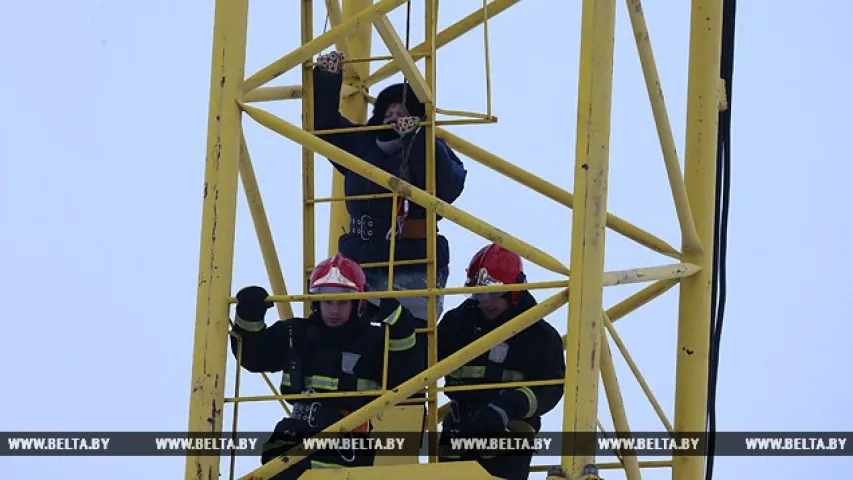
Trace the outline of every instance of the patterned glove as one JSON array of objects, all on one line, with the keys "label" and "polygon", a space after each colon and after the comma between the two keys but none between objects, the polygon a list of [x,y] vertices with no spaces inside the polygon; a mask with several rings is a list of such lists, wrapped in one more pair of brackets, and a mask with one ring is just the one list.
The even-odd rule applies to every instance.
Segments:
[{"label": "patterned glove", "polygon": [[397,119],[392,125],[393,130],[402,137],[410,133],[416,129],[420,126],[420,118],[412,116],[408,117],[402,117]]},{"label": "patterned glove", "polygon": [[316,62],[323,71],[333,74],[341,73],[343,69],[343,63],[345,56],[343,52],[334,51],[327,54],[322,54],[318,56]]}]

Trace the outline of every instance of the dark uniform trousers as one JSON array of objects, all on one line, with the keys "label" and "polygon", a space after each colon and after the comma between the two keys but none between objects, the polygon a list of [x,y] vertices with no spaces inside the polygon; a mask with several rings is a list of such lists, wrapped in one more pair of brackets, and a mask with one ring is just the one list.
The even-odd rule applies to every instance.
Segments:
[{"label": "dark uniform trousers", "polygon": [[453,401],[449,412],[442,423],[442,428],[439,440],[439,461],[443,462],[462,461],[477,461],[487,472],[493,476],[509,480],[526,480],[529,475],[534,451],[516,451],[489,458],[485,458],[475,451],[462,452],[461,455],[448,455],[447,449],[450,445],[450,439],[458,435],[470,431],[468,424],[476,412],[476,408],[469,408],[461,407],[457,402]]},{"label": "dark uniform trousers", "polygon": [[[303,439],[308,438],[319,432],[343,418],[342,413],[335,409],[323,406],[320,402],[294,404],[293,415],[278,422],[271,436],[264,444],[261,462],[264,464],[300,445]],[[273,477],[272,480],[287,480],[299,478],[307,469],[340,468],[350,468],[374,465],[375,452],[362,450],[343,450],[318,450],[299,462]],[[365,427],[356,432],[346,434],[354,437],[367,436],[369,427]]]}]

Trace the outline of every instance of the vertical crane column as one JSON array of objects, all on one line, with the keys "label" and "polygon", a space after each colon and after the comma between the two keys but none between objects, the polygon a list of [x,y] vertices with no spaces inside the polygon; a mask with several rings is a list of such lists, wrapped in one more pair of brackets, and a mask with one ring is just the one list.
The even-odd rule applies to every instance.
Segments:
[{"label": "vertical crane column", "polygon": [[[343,231],[348,231],[349,227],[348,213],[344,202],[331,202],[329,241],[328,249],[330,256],[337,252],[338,239]],[[365,22],[356,28],[352,34],[347,37],[351,58],[367,58],[371,56],[372,34],[372,23]],[[364,123],[367,119],[367,99],[365,95],[355,94],[343,100],[341,106],[342,114],[353,122]],[[359,88],[363,88],[363,81],[368,77],[370,62],[345,63],[344,72],[345,76],[344,80],[345,84],[350,84]],[[342,16],[344,21],[354,16],[365,9],[372,6],[374,0],[343,0]],[[334,168],[333,176],[332,197],[344,197],[343,176]]]},{"label": "vertical crane column", "polygon": [[[612,90],[615,8],[615,0],[585,0],[583,4],[579,77],[576,153],[574,177],[575,199],[572,228],[568,339],[566,345],[567,361],[563,431],[581,433],[576,442],[596,431],[600,345],[602,334],[602,305],[607,187],[609,164],[610,119]],[[595,464],[595,457],[585,446],[582,450],[564,452],[561,465],[563,475],[571,479],[581,478],[586,466]]]},{"label": "vertical crane column", "polygon": [[[302,150],[303,236],[303,263],[302,274],[305,279],[300,279],[302,285],[307,285],[307,280],[316,262],[315,241],[315,216],[316,210],[313,202],[315,195],[315,156],[312,150],[303,145]],[[302,129],[308,131],[314,131],[314,100],[313,71],[309,65],[313,59],[308,58],[302,66]],[[313,0],[302,0],[300,6],[300,34],[302,47],[313,39],[313,23],[314,17]],[[302,302],[304,315],[311,311],[310,301],[306,300]]]},{"label": "vertical crane column", "polygon": [[[433,123],[425,126],[426,192],[436,196],[436,184],[435,147],[436,135],[435,126],[436,117],[435,103],[437,98],[436,89],[436,38],[438,7],[438,0],[425,0],[425,42],[427,53],[425,60],[425,77],[427,86],[432,93],[432,101],[425,101],[427,123]],[[425,205],[427,221],[427,241],[426,256],[429,261],[426,266],[427,288],[435,288],[437,284],[436,242],[437,222],[436,212],[433,205]],[[427,366],[431,367],[438,362],[437,349],[437,306],[436,297],[432,296],[428,300],[427,316],[428,340]],[[428,429],[433,432],[438,432],[437,382],[428,385],[427,420]],[[427,451],[430,462],[438,462],[438,444],[430,440]]]},{"label": "vertical crane column", "polygon": [[[231,291],[239,160],[241,140],[241,112],[237,103],[244,76],[248,7],[248,0],[216,0],[215,17],[205,174],[203,200],[203,211],[191,386],[189,432],[220,433],[222,428],[229,313],[228,299]],[[186,461],[185,478],[197,480],[219,480],[219,456],[189,455]]]},{"label": "vertical crane column", "polygon": [[[707,399],[713,259],[718,108],[718,84],[720,75],[722,0],[692,0],[685,163],[685,185],[702,250],[684,250],[684,261],[700,266],[702,270],[695,275],[682,279],[680,288],[676,375],[675,415],[674,426],[676,432],[701,432],[706,430]],[[674,456],[673,461],[673,479],[678,480],[699,480],[704,474],[703,457],[693,456]]]}]

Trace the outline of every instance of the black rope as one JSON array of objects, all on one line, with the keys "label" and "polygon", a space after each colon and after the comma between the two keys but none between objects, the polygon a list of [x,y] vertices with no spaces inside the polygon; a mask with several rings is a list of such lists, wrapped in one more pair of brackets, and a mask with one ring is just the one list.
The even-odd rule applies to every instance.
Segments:
[{"label": "black rope", "polygon": [[[407,0],[406,23],[406,33],[405,46],[407,53],[410,49],[410,41],[411,19],[411,0]],[[407,79],[404,74],[403,90],[402,97],[402,103],[405,108],[406,104],[406,100],[408,87],[408,83]]]},{"label": "black rope", "polygon": [[718,129],[717,168],[715,196],[715,231],[714,235],[711,315],[707,417],[708,443],[706,474],[706,480],[710,480],[713,476],[716,428],[716,399],[720,349],[726,300],[726,267],[728,223],[730,204],[731,125],[735,34],[736,0],[723,0],[722,42],[720,76],[725,81],[727,100],[727,108],[719,114]]},{"label": "black rope", "polygon": [[[400,167],[400,178],[410,183],[412,182],[409,162],[409,158],[414,141],[418,133],[419,128],[414,134],[411,141],[403,154]],[[406,32],[405,47],[407,51],[410,49],[411,14],[411,0],[407,0],[406,25]],[[404,79],[402,93],[402,104],[405,109],[407,106],[406,100],[407,98],[408,84],[407,79],[404,74]]]}]

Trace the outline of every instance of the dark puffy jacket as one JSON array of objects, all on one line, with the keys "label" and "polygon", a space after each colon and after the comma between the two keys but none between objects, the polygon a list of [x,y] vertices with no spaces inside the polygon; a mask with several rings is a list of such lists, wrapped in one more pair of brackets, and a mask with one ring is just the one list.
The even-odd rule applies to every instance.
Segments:
[{"label": "dark puffy jacket", "polygon": [[[339,252],[360,263],[387,261],[391,243],[386,238],[391,226],[392,214],[391,198],[349,201],[346,205],[350,218],[350,231],[339,238]],[[409,134],[403,140],[403,149],[395,154],[387,154],[377,145],[377,131],[341,133],[317,136],[395,176],[401,176],[400,170],[403,154],[407,152],[411,175],[407,182],[425,191],[425,139],[424,128],[416,134]],[[342,75],[325,72],[314,68],[314,130],[334,129],[358,126],[341,115],[339,110]],[[454,202],[463,190],[467,174],[461,161],[443,140],[436,139],[435,161],[436,165],[436,196],[448,203]],[[349,196],[384,193],[388,190],[332,162],[344,176],[345,194]],[[410,260],[426,258],[426,240],[421,238],[398,238],[396,242],[395,260]],[[445,236],[439,235],[437,239],[437,264],[439,268],[447,266],[449,262],[449,245]],[[424,208],[410,202],[408,219],[426,219]],[[387,106],[375,112],[368,124],[380,124]],[[409,269],[424,269],[423,265],[416,265]]]},{"label": "dark puffy jacket", "polygon": [[[384,327],[371,326],[370,322],[380,322],[379,314],[368,313],[361,317],[355,316],[341,327],[329,328],[324,323],[317,312],[306,318],[295,318],[277,322],[267,328],[263,321],[248,321],[236,316],[234,330],[241,336],[243,345],[241,366],[252,372],[282,372],[281,394],[297,394],[310,389],[320,393],[336,391],[380,390],[382,384],[384,341]],[[420,348],[416,348],[415,319],[405,308],[401,308],[396,321],[390,328],[387,388],[393,389],[425,368]],[[320,398],[322,405],[352,412],[373,400],[374,396]],[[238,340],[231,336],[231,347],[234,357],[238,356]],[[367,305],[375,312],[384,310]]]},{"label": "dark puffy jacket", "polygon": [[[561,335],[544,320],[540,320],[507,340],[501,355],[493,355],[494,361],[489,359],[491,351],[485,353],[448,375],[445,382],[448,386],[543,380],[563,380],[565,373],[565,360]],[[468,300],[444,315],[437,329],[438,356],[440,361],[492,331],[506,321],[531,308],[538,302],[526,291],[520,295],[519,302],[500,318],[490,322],[483,316],[476,301]],[[528,413],[523,419],[538,431],[541,427],[541,417],[556,406],[563,394],[564,388],[561,383],[556,385],[520,388],[528,399]],[[486,405],[500,394],[501,390],[472,390],[468,391],[446,392],[447,397],[459,404],[463,415],[470,418],[478,409]],[[499,350],[500,345],[491,350]]]}]

